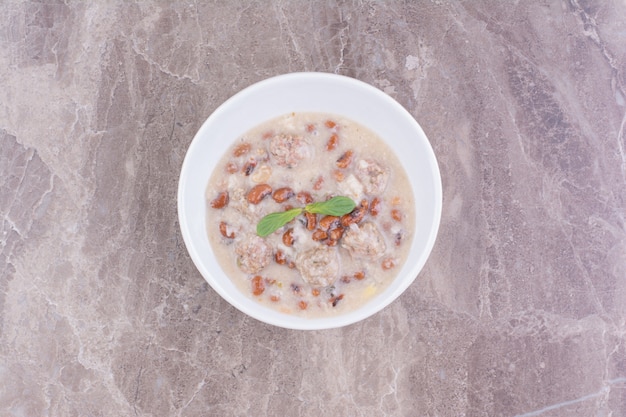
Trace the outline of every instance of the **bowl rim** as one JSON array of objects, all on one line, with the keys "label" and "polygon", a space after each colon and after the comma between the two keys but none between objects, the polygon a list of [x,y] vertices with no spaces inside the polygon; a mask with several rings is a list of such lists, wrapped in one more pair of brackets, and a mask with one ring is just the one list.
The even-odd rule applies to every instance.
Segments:
[{"label": "bowl rim", "polygon": [[[223,299],[243,313],[262,322],[284,328],[300,330],[318,330],[342,327],[358,322],[374,315],[396,300],[415,280],[423,268],[433,249],[441,222],[442,202],[442,183],[438,163],[430,142],[417,121],[400,103],[379,89],[365,82],[349,77],[332,73],[316,72],[295,72],[270,77],[247,86],[230,97],[217,107],[202,124],[194,136],[187,150],[181,168],[177,196],[177,207],[180,230],[187,250],[194,264],[205,280]],[[205,138],[207,129],[226,112],[231,111],[238,102],[274,86],[292,83],[312,83],[310,82],[341,83],[353,88],[360,89],[365,93],[373,95],[384,104],[403,117],[414,130],[422,147],[423,155],[430,169],[432,176],[433,197],[432,202],[433,216],[428,236],[419,257],[403,276],[400,270],[394,281],[402,281],[392,292],[388,288],[357,309],[337,316],[318,318],[305,318],[277,312],[266,307],[259,309],[261,305],[236,289],[249,303],[243,303],[229,291],[219,285],[205,265],[202,258],[195,245],[190,230],[186,207],[186,201],[192,156]],[[412,262],[411,250],[405,264]],[[356,121],[369,128],[365,122]],[[249,309],[251,302],[257,305]]]}]

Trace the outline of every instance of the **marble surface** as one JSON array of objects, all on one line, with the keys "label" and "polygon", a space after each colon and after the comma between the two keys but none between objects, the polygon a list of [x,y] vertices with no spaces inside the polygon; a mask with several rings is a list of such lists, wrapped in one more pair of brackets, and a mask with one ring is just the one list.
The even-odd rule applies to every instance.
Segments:
[{"label": "marble surface", "polygon": [[[626,416],[626,4],[623,0],[465,1],[140,1],[3,1],[0,7],[0,416]],[[438,157],[444,185],[443,217],[439,237],[426,267],[406,293],[384,311],[358,324],[330,331],[298,332],[272,327],[246,317],[222,300],[203,280],[187,254],[178,228],[176,204],[177,178],[186,149],[202,122],[223,100],[254,82],[278,74],[303,70],[346,74],[377,86],[404,105],[420,121]]]}]

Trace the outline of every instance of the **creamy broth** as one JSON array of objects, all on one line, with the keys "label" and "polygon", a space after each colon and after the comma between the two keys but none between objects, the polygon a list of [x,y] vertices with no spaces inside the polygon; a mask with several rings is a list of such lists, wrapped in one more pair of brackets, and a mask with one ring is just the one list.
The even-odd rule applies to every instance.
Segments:
[{"label": "creamy broth", "polygon": [[[414,199],[408,179],[397,158],[385,143],[371,131],[351,120],[336,115],[316,113],[291,113],[259,125],[239,138],[222,158],[212,174],[206,191],[207,207],[207,234],[216,257],[225,272],[244,293],[257,302],[285,313],[308,317],[326,317],[354,310],[385,289],[394,278],[406,260],[414,232]],[[267,214],[326,200],[337,195],[349,197],[358,205],[352,213],[337,219],[320,215],[300,214],[292,221],[266,237],[256,236],[256,224]]]}]

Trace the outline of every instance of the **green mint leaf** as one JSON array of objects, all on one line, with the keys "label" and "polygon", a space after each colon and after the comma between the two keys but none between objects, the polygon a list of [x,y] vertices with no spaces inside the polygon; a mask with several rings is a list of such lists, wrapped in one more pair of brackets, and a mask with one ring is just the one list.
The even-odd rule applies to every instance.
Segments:
[{"label": "green mint leaf", "polygon": [[323,202],[317,202],[308,204],[305,208],[306,211],[313,214],[320,214],[338,216],[350,213],[356,207],[356,203],[350,198],[342,196],[337,196]]},{"label": "green mint leaf", "polygon": [[292,220],[302,212],[303,208],[296,208],[285,211],[272,213],[265,216],[261,219],[257,225],[257,235],[261,237],[265,237],[269,235]]}]

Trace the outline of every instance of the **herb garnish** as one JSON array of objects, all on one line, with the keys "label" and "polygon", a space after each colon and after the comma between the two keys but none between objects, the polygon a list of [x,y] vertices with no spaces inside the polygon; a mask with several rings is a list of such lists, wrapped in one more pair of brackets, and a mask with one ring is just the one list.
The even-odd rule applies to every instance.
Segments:
[{"label": "herb garnish", "polygon": [[265,216],[261,219],[257,225],[257,235],[261,237],[265,237],[269,235],[292,220],[304,211],[314,214],[322,214],[326,215],[339,216],[350,213],[356,207],[356,203],[350,198],[342,196],[337,196],[323,202],[316,202],[308,204],[303,208],[295,208],[285,211],[272,213]]}]

